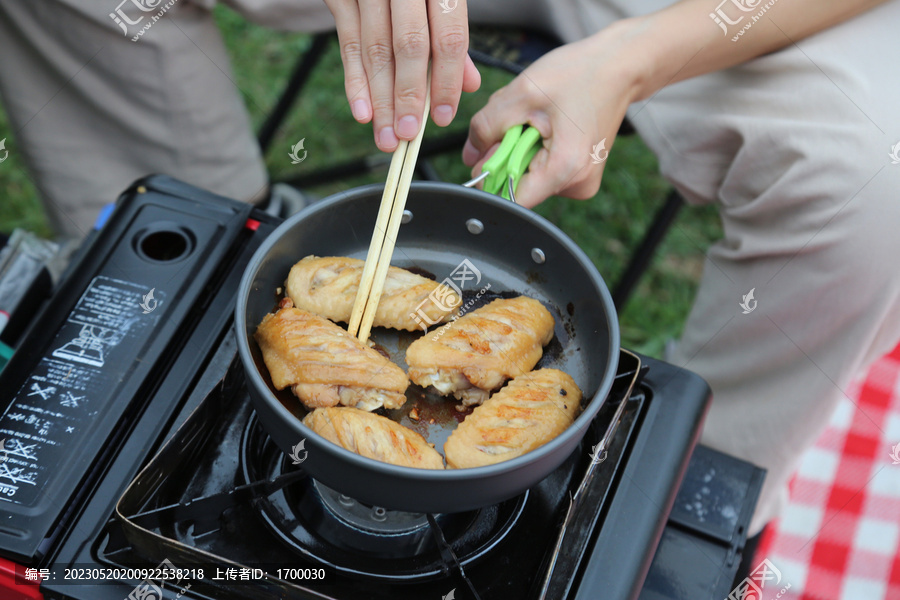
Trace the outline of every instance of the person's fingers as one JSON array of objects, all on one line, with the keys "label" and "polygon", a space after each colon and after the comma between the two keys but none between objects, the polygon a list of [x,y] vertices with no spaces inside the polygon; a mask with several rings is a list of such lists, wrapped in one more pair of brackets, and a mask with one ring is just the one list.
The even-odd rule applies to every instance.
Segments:
[{"label": "person's fingers", "polygon": [[359,3],[360,19],[362,24],[361,43],[362,61],[365,69],[373,111],[373,126],[376,145],[383,151],[392,152],[398,144],[393,125],[394,79],[394,60],[390,4],[388,0],[367,0]]},{"label": "person's fingers", "polygon": [[429,0],[432,60],[431,111],[432,118],[438,126],[443,127],[449,125],[456,113],[463,85],[464,74],[466,70],[468,57],[467,52],[469,40],[467,14],[465,0],[460,0],[452,9],[444,8],[451,6],[446,0]]},{"label": "person's fingers", "polygon": [[[597,167],[597,173],[591,175],[586,179],[578,181],[577,184],[563,188],[554,194],[577,200],[587,200],[595,196],[599,190],[601,185],[603,166]],[[589,166],[585,166],[584,169],[589,169]]]},{"label": "person's fingers", "polygon": [[516,190],[516,198],[519,204],[530,208],[542,202],[551,195],[560,195],[575,199],[587,199],[595,195],[599,189],[603,165],[592,164],[589,154],[582,144],[567,143],[561,135],[561,140],[555,140],[537,153],[530,163],[528,172],[524,175]]},{"label": "person's fingers", "polygon": [[424,104],[427,90],[427,73],[430,49],[427,7],[423,0],[391,0],[391,13],[393,48],[395,60],[395,76],[393,92],[393,127],[398,138],[412,140],[418,132],[425,108]]},{"label": "person's fingers", "polygon": [[[467,138],[462,151],[462,159],[464,164],[473,168],[473,170],[479,168],[481,163],[482,163],[488,158],[489,154],[476,149],[469,139]],[[500,144],[495,142],[495,146]]]},{"label": "person's fingers", "polygon": [[471,119],[468,136],[464,146],[462,156],[464,164],[472,166],[485,157],[488,150],[495,144],[500,142],[508,129],[514,125],[524,124],[527,112],[513,102],[506,101],[512,95],[504,92],[509,88],[504,88],[492,95],[486,106],[476,113]]},{"label": "person's fingers", "polygon": [[[483,172],[483,166],[490,158],[499,147],[500,143],[496,143],[478,160],[474,164],[471,171],[471,177],[476,177]],[[483,189],[483,181],[482,183],[477,184],[479,189]]]},{"label": "person's fingers", "polygon": [[575,173],[572,179],[559,190],[555,194],[578,200],[586,200],[591,198],[597,194],[600,188],[603,173],[605,165],[603,164],[596,165],[588,161],[579,168]]},{"label": "person's fingers", "polygon": [[[615,142],[616,135],[621,125],[621,116],[613,126],[600,131],[607,134],[601,141],[595,144],[592,139],[586,142],[581,135],[581,141],[573,134],[570,146],[577,149],[576,153],[570,159],[575,168],[573,173],[567,181],[562,184],[556,194],[579,200],[586,200],[596,195],[599,190],[607,159]],[[620,114],[624,116],[625,107],[623,107]]]},{"label": "person's fingers", "polygon": [[[580,165],[573,168],[571,161],[578,159],[572,156],[553,158],[551,152],[546,148],[542,148],[533,158],[526,173],[516,187],[516,197],[517,203],[528,208],[534,207],[552,195],[560,195],[575,199],[587,199],[593,197],[599,188],[603,165]],[[484,164],[499,147],[498,143],[493,145],[475,165],[472,170],[472,177],[475,177],[482,172]],[[592,171],[589,167],[597,167],[597,171]]]},{"label": "person's fingers", "polygon": [[466,53],[464,68],[462,88],[464,92],[469,93],[475,92],[480,88],[481,82],[481,76],[476,66],[469,55]]},{"label": "person's fingers", "polygon": [[496,109],[492,97],[488,104],[473,116],[470,123],[468,136],[463,149],[463,160],[466,165],[473,165],[482,158],[490,147],[501,140],[507,129],[514,123],[510,122],[504,117],[510,114]]},{"label": "person's fingers", "polygon": [[[551,195],[559,195],[580,200],[588,199],[594,196],[599,189],[604,165],[587,159],[591,157],[590,149],[580,148],[585,152],[571,153],[564,149],[580,146],[577,144],[564,142],[553,145],[552,141],[544,140],[545,147],[539,150],[529,163],[528,171],[524,175],[516,188],[517,203],[530,208],[542,202]],[[500,144],[495,142],[473,165],[471,176],[475,177],[482,172],[484,163],[494,154]]]},{"label": "person's fingers", "polygon": [[368,83],[363,62],[360,29],[360,16],[357,2],[350,0],[326,0],[326,4],[334,16],[338,35],[341,56],[344,67],[344,76],[345,92],[354,118],[361,123],[368,123],[372,117],[372,110]]},{"label": "person's fingers", "polygon": [[560,170],[567,168],[561,153],[555,155],[546,148],[542,148],[535,156],[529,166],[529,171],[523,176],[516,189],[516,199],[519,204],[529,208],[538,204],[550,196],[560,191],[565,179]]},{"label": "person's fingers", "polygon": [[463,162],[470,167],[483,158],[487,150],[495,143],[501,141],[508,129],[515,125],[527,124],[537,128],[543,138],[548,139],[552,136],[552,121],[543,103],[546,98],[527,77],[520,75],[506,86],[492,94],[487,104],[472,117],[467,138],[463,152]]}]

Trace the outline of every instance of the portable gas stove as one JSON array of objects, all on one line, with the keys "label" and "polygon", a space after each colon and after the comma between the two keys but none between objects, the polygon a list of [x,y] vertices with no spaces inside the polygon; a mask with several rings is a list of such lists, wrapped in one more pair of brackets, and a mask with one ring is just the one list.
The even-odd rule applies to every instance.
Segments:
[{"label": "portable gas stove", "polygon": [[[430,515],[398,512],[365,505],[306,476],[300,449],[290,458],[278,450],[258,423],[247,392],[232,330],[232,313],[238,282],[251,254],[280,221],[253,208],[159,176],[136,183],[122,197],[110,219],[82,253],[0,377],[0,439],[0,599],[112,600],[309,598],[338,600],[473,599],[721,598],[728,594],[762,478],[761,470],[700,447],[689,464],[710,391],[698,376],[659,361],[644,358],[642,369],[623,352],[613,390],[578,451],[546,479],[518,497],[472,512]],[[590,452],[620,414],[608,452],[599,458]],[[700,556],[705,563],[693,570],[682,562]],[[573,510],[569,506],[580,485],[583,489]],[[625,396],[635,375],[640,383]]]}]

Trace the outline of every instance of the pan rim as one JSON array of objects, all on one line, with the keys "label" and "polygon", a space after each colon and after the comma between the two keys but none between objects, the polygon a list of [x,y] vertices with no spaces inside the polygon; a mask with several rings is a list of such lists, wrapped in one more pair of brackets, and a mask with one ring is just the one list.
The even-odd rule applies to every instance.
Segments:
[{"label": "pan rim", "polygon": [[591,411],[583,410],[568,429],[549,442],[518,457],[490,465],[461,469],[446,468],[441,470],[424,469],[396,465],[361,456],[323,438],[306,426],[281,403],[271,391],[253,362],[248,333],[243,331],[251,285],[272,247],[299,222],[321,211],[329,210],[333,205],[383,190],[384,185],[378,183],[361,186],[333,194],[288,218],[269,234],[257,249],[246,266],[239,285],[234,315],[234,324],[239,351],[248,385],[253,385],[269,409],[298,434],[298,439],[313,439],[323,451],[334,455],[357,468],[372,469],[401,478],[413,477],[420,480],[448,482],[483,478],[524,469],[552,454],[569,440],[567,432],[585,430],[602,406],[612,386],[619,358],[620,336],[617,314],[609,291],[604,279],[586,254],[574,241],[554,224],[531,210],[483,191],[445,182],[417,182],[411,185],[412,193],[437,192],[469,195],[472,199],[489,204],[523,218],[531,224],[544,230],[568,251],[581,265],[599,294],[600,303],[605,307],[609,343],[607,364],[598,366],[606,369],[594,394],[586,404],[586,408],[599,400],[599,404]]}]

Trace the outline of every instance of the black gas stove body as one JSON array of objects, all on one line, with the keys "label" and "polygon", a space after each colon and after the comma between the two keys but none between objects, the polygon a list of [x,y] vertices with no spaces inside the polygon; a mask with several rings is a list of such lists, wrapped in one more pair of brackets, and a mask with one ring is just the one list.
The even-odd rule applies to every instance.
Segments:
[{"label": "black gas stove body", "polygon": [[[254,249],[280,221],[248,206],[197,189],[159,175],[136,183],[121,197],[114,215],[80,257],[0,378],[0,436],[20,442],[0,469],[18,469],[14,494],[0,497],[0,597],[101,600],[130,598],[318,598],[338,600],[426,598],[537,599],[555,554],[547,599],[638,598],[696,441],[710,390],[696,374],[647,358],[641,381],[629,399],[623,399],[625,371],[581,447],[560,469],[522,496],[473,514],[394,516],[319,488],[272,445],[255,421],[235,352],[231,318],[239,278]],[[585,506],[568,525],[558,553],[554,549],[570,499],[593,457],[590,450],[605,430],[619,401],[628,403],[611,448],[588,486]],[[711,541],[723,547],[722,582],[733,574],[746,533],[737,525]],[[179,582],[107,577],[129,567],[153,568],[161,564],[188,570]],[[736,518],[744,524],[750,518],[759,480],[740,492],[748,498]],[[39,414],[41,430],[25,420],[8,421],[9,414]],[[28,569],[45,569],[39,585],[24,580]],[[366,522],[373,515],[382,522],[373,538]],[[86,398],[78,407],[60,404],[70,396]],[[237,579],[216,579],[233,568]]]}]

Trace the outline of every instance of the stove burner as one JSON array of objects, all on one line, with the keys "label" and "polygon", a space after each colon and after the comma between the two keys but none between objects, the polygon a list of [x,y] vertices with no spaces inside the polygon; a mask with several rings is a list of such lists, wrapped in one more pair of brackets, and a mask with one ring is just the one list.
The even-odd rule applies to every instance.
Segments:
[{"label": "stove burner", "polygon": [[316,480],[312,480],[312,484],[327,509],[338,518],[352,526],[365,530],[387,535],[394,535],[427,527],[427,519],[424,514],[398,511],[389,511],[380,507],[370,507],[347,496],[325,486]]},{"label": "stove burner", "polygon": [[[453,567],[444,560],[426,514],[387,510],[367,505],[325,486],[312,478],[307,477],[257,501],[258,513],[268,528],[293,550],[338,571],[354,576],[407,581],[431,579],[446,575]],[[464,566],[476,561],[500,542],[514,525],[524,510],[528,496],[528,491],[517,498],[475,511],[433,515],[447,542]],[[241,445],[241,470],[247,483],[276,477],[284,472],[297,469],[263,431],[254,414],[244,430]]]},{"label": "stove burner", "polygon": [[[369,506],[327,487],[309,477],[302,486],[286,489],[287,500],[310,529],[325,541],[343,549],[377,557],[396,558],[414,557],[435,547],[432,532],[425,514],[386,510],[381,507]],[[472,523],[471,513],[436,515],[438,522],[444,531],[459,531]]]}]

